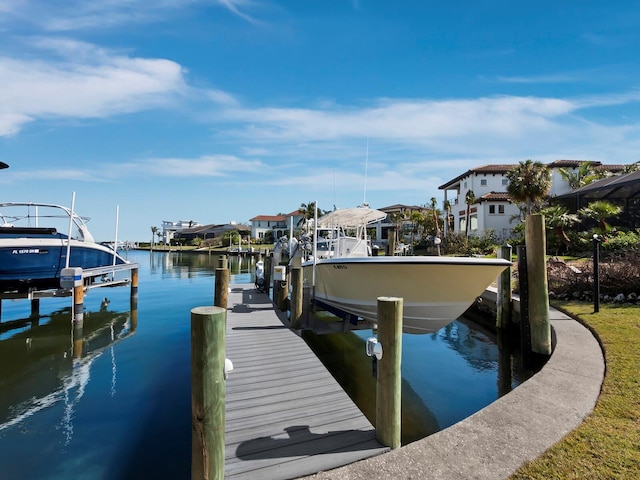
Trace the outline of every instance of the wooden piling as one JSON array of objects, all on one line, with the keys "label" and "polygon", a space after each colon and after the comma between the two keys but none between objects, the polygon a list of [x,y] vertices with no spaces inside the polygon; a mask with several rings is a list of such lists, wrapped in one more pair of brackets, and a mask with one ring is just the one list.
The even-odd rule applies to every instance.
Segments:
[{"label": "wooden piling", "polygon": [[[498,279],[497,309],[496,324],[497,329],[507,329],[511,325],[512,317],[512,290],[511,286],[512,274],[512,267],[510,266],[501,273]],[[512,246],[507,244],[501,247],[499,258],[507,259],[511,262],[512,250]]]},{"label": "wooden piling", "polygon": [[75,285],[73,289],[74,293],[73,316],[73,321],[75,324],[82,325],[83,321],[83,308],[84,290],[84,286],[82,281],[79,285]]},{"label": "wooden piling", "polygon": [[544,217],[540,214],[533,214],[526,217],[525,234],[525,240],[527,252],[527,265],[529,285],[529,313],[531,329],[531,344],[532,352],[543,355],[550,355],[552,351],[549,308],[548,285],[546,267],[546,241]]},{"label": "wooden piling", "polygon": [[287,274],[284,281],[278,281],[277,296],[277,303],[279,310],[283,311],[287,311],[288,291],[289,287],[288,282],[289,274]]},{"label": "wooden piling", "polygon": [[191,480],[223,480],[225,463],[225,407],[226,387],[224,377],[226,343],[225,338],[226,309],[215,306],[196,307],[191,310],[191,386],[192,408],[192,449]]},{"label": "wooden piling", "polygon": [[292,287],[290,320],[292,328],[298,330],[302,327],[303,301],[303,283],[302,268],[298,266],[291,269],[291,281]]},{"label": "wooden piling", "polygon": [[220,262],[225,267],[216,268],[215,278],[214,299],[214,305],[226,309],[227,307],[228,300],[229,270],[226,265],[226,262]]},{"label": "wooden piling", "polygon": [[131,288],[130,295],[132,304],[135,300],[137,306],[138,290],[138,268],[133,268],[131,271]]},{"label": "wooden piling", "polygon": [[387,255],[393,256],[395,255],[396,241],[396,232],[395,228],[393,229],[389,229],[388,234],[388,250]]},{"label": "wooden piling", "polygon": [[376,416],[376,437],[380,443],[393,449],[400,447],[401,443],[401,367],[402,339],[402,321],[403,299],[394,297],[379,297],[377,306],[378,312],[378,340],[382,346],[382,358],[377,361]]}]

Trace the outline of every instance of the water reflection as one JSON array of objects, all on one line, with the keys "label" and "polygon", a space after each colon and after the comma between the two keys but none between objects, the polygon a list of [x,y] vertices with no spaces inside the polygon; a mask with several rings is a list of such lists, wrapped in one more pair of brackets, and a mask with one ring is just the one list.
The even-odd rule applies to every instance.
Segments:
[{"label": "water reflection", "polygon": [[137,327],[137,308],[127,312],[110,312],[104,304],[98,312],[85,312],[83,322],[79,325],[72,322],[72,311],[70,307],[56,311],[31,323],[30,327],[22,327],[5,333],[0,343],[0,431],[19,424],[35,414],[61,402],[65,403],[59,426],[64,436],[64,444],[68,445],[73,435],[73,424],[74,410],[82,399],[91,377],[92,363],[107,351],[111,358],[111,393],[115,395],[117,380],[117,365],[114,347],[117,343],[133,334]]},{"label": "water reflection", "polygon": [[[402,333],[402,443],[406,444],[434,433],[467,417],[510,391],[531,376],[535,372],[523,370],[518,351],[509,342],[484,329],[468,318],[463,317],[434,333],[421,335]],[[371,422],[375,424],[376,381],[372,371],[372,361],[365,353],[365,339],[376,334],[373,330],[365,329],[347,333],[334,333],[322,335],[306,332],[303,337]]]},{"label": "water reflection", "polygon": [[255,255],[222,255],[218,253],[204,252],[197,253],[191,252],[151,252],[149,256],[150,269],[153,274],[181,278],[194,278],[202,276],[214,276],[216,268],[220,268],[222,256],[227,259],[227,263],[231,276],[230,283],[252,283],[257,259]]}]

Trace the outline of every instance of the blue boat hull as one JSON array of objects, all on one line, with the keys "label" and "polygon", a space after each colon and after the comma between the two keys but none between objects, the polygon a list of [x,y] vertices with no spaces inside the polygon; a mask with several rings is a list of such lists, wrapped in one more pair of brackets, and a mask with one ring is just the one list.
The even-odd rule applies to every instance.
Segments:
[{"label": "blue boat hull", "polygon": [[[0,229],[0,291],[5,292],[17,290],[22,292],[32,288],[58,288],[60,284],[60,278],[61,270],[66,267],[67,245],[66,236],[53,230],[48,232],[43,229],[37,229],[27,235],[23,232],[15,232],[10,229]],[[70,251],[69,266],[86,269],[112,265],[114,261],[114,254],[112,250],[95,243],[72,240]],[[116,254],[116,264],[122,264],[127,262],[121,257]]]}]

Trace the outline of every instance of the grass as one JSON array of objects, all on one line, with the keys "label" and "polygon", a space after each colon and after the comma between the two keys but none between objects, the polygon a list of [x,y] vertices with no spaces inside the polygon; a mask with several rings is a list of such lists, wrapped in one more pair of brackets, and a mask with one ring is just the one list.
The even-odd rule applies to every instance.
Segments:
[{"label": "grass", "polygon": [[632,306],[601,305],[599,313],[593,313],[593,305],[587,303],[569,302],[553,302],[554,307],[577,319],[591,329],[599,340],[605,353],[606,371],[601,394],[594,410],[577,429],[569,434],[540,457],[524,465],[510,479],[640,479],[640,308]]}]

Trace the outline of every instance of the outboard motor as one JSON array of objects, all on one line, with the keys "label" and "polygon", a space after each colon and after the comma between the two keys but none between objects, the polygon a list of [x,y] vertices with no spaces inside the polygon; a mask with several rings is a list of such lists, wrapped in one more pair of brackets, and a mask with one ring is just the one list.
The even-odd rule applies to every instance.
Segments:
[{"label": "outboard motor", "polygon": [[266,293],[266,281],[264,271],[264,262],[261,260],[256,263],[255,281],[254,285],[258,293]]}]

